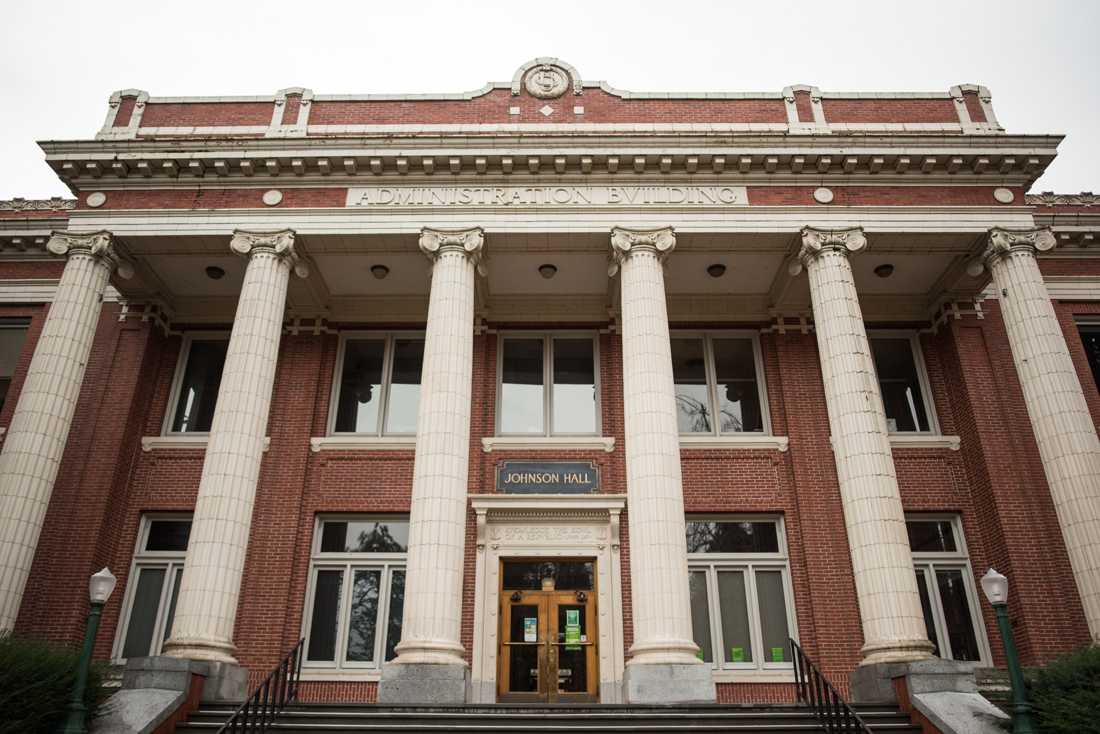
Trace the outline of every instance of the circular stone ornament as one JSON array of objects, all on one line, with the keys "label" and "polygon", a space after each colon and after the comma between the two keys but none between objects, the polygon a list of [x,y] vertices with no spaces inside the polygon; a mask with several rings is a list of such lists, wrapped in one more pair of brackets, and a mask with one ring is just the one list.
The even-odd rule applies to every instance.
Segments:
[{"label": "circular stone ornament", "polygon": [[528,93],[539,99],[550,99],[562,96],[565,92],[569,85],[569,76],[565,70],[555,65],[549,64],[542,64],[528,72],[525,82],[525,87]]},{"label": "circular stone ornament", "polygon": [[265,192],[262,197],[263,203],[268,206],[277,206],[283,199],[283,194],[278,190],[273,189]]},{"label": "circular stone ornament", "polygon": [[1003,204],[1009,204],[1013,202],[1015,198],[1014,192],[1010,189],[1002,187],[998,187],[993,191],[993,195],[996,201]]},{"label": "circular stone ornament", "polygon": [[86,205],[92,208],[97,208],[103,205],[106,201],[107,197],[105,193],[101,192],[91,192],[86,199]]},{"label": "circular stone ornament", "polygon": [[831,189],[824,187],[818,187],[813,193],[813,197],[818,203],[825,204],[831,203],[834,199],[834,194]]}]

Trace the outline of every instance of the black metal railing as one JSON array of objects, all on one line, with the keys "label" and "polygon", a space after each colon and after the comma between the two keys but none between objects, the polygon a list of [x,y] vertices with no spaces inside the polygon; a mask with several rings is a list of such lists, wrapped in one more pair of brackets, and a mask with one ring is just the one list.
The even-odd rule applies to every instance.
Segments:
[{"label": "black metal railing", "polygon": [[279,663],[257,687],[248,699],[237,709],[229,720],[218,730],[218,734],[229,733],[266,732],[281,710],[297,699],[304,639],[300,641],[287,653]]},{"label": "black metal railing", "polygon": [[825,730],[830,734],[837,732],[860,734],[872,734],[871,730],[861,718],[843,698],[833,685],[829,682],[795,641],[790,639],[795,676],[796,692],[799,701],[808,705]]}]

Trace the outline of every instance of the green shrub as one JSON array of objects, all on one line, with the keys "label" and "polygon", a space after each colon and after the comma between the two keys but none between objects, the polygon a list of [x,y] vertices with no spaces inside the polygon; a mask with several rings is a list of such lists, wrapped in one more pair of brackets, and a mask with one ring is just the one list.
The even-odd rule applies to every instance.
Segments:
[{"label": "green shrub", "polygon": [[1041,731],[1050,734],[1079,734],[1100,733],[1100,646],[1090,646],[1058,659],[1040,671],[1031,687],[1031,698],[1036,710]]},{"label": "green shrub", "polygon": [[[79,653],[78,649],[38,640],[17,637],[7,633],[0,633],[0,734],[50,734],[64,722],[66,711],[72,692]],[[103,687],[103,667],[94,664],[89,672],[85,696],[89,723],[107,694]]]}]

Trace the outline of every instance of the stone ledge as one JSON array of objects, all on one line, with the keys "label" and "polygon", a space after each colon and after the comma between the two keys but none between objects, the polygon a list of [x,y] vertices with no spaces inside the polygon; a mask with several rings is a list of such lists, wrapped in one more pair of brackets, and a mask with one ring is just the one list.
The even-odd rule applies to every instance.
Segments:
[{"label": "stone ledge", "polygon": [[[194,435],[186,434],[163,436],[151,436],[141,437],[142,452],[149,452],[154,450],[177,449],[205,449],[209,441],[209,434]],[[271,441],[270,437],[265,437],[263,449],[265,452],[269,450]]]},{"label": "stone ledge", "polygon": [[505,436],[481,438],[484,453],[501,450],[534,451],[574,450],[603,451],[609,453],[613,451],[615,443],[615,437],[592,436],[562,437],[554,436],[550,437],[540,436],[524,437]]},{"label": "stone ledge", "polygon": [[920,434],[890,434],[889,439],[892,448],[925,448],[948,449],[956,452],[960,449],[961,441],[960,436]]},{"label": "stone ledge", "polygon": [[313,453],[324,451],[377,451],[414,450],[416,445],[416,436],[394,436],[390,437],[342,435],[337,436],[315,437],[310,437],[310,448]]},{"label": "stone ledge", "polygon": [[776,450],[785,453],[789,447],[789,438],[785,436],[777,436],[747,433],[738,435],[710,436],[696,436],[680,435],[679,440],[681,449],[721,449],[744,450]]}]

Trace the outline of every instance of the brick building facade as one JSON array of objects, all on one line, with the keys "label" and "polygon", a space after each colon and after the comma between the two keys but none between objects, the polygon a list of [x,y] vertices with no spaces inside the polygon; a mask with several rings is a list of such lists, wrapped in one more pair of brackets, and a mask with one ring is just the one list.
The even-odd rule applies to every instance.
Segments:
[{"label": "brick building facade", "polygon": [[[800,85],[764,94],[637,94],[582,80],[568,63],[541,58],[475,93],[388,97],[321,95],[296,87],[265,98],[156,98],[136,89],[117,92],[95,139],[42,143],[48,162],[76,195],[74,200],[0,202],[0,331],[7,388],[0,416],[5,441],[0,466],[2,626],[65,641],[81,635],[87,575],[105,565],[119,577],[95,647],[100,660],[166,654],[239,663],[256,680],[304,637],[306,699],[374,701],[391,670],[406,687],[426,665],[459,670],[463,700],[644,700],[637,669],[671,671],[669,700],[790,701],[790,636],[842,687],[860,663],[943,656],[987,666],[1003,664],[996,622],[976,583],[989,566],[1012,579],[1011,615],[1025,664],[1041,664],[1100,637],[1100,448],[1100,272],[1097,197],[1025,194],[1054,157],[1060,137],[1005,133],[984,87],[963,85],[939,94],[835,94]],[[1025,297],[1039,272],[1053,317]],[[510,491],[525,476],[548,487]]]}]

